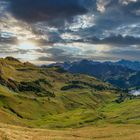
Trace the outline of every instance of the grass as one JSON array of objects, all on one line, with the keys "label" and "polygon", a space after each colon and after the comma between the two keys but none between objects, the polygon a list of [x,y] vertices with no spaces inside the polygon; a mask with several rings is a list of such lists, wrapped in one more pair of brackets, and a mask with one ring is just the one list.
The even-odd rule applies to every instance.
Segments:
[{"label": "grass", "polygon": [[[97,94],[98,95],[91,93],[80,93],[76,92],[76,94],[74,91],[70,93],[69,92],[60,94],[61,95],[56,96],[56,98],[52,98],[48,99],[48,97],[33,97],[22,95],[9,91],[10,90],[6,88],[2,86],[1,85],[0,92],[1,90],[0,99],[0,113],[2,117],[0,119],[1,122],[16,124],[25,126],[36,127],[43,127],[55,128],[74,127],[78,127],[83,126],[89,124],[94,124],[95,120],[101,119],[100,118],[100,117],[96,111],[98,107],[100,107],[100,103],[104,103],[103,99],[100,98],[101,95]],[[104,96],[104,100],[107,100],[108,96]]]},{"label": "grass", "polygon": [[[11,58],[7,58],[5,59],[0,59],[0,70],[1,74],[0,81],[0,115],[3,117],[0,117],[0,121],[6,123],[19,125],[31,127],[54,128],[77,127],[84,126],[88,124],[94,124],[96,120],[103,119],[97,111],[100,107],[116,97],[116,90],[109,84],[92,77],[84,75],[74,75],[62,70],[58,67],[40,68],[29,63],[23,63],[15,59]],[[69,87],[64,90],[61,90],[65,87]]]},{"label": "grass", "polygon": [[[124,102],[119,103],[115,102],[116,99],[121,92],[122,91],[117,90],[109,84],[92,77],[84,75],[73,75],[64,71],[60,70],[58,67],[42,68],[37,67],[29,63],[22,63],[18,61],[9,59],[0,59],[0,120],[1,123],[5,123],[0,125],[0,138],[11,140],[20,138],[21,135],[23,139],[35,139],[40,140],[47,139],[65,139],[63,140],[72,139],[84,140],[97,139],[109,140],[126,139],[132,139],[131,133],[135,138],[139,138],[140,118],[140,112],[139,105],[140,107],[139,97],[131,100],[126,98]],[[30,131],[27,127],[33,128]],[[23,90],[21,90],[21,86]],[[21,126],[23,127],[16,127]],[[48,130],[51,129],[52,131]]]},{"label": "grass", "polygon": [[140,124],[140,112],[139,105],[140,107],[140,102],[139,98],[138,98],[131,100],[127,100],[119,104],[115,103],[115,102],[108,104],[103,108],[100,111],[106,116],[106,120],[111,123],[122,123],[126,124],[130,123],[135,124]]},{"label": "grass", "polygon": [[110,125],[98,127],[99,126],[90,126],[82,128],[72,129],[58,130],[40,129],[29,129],[27,128],[10,125],[0,124],[0,140],[20,140],[18,139],[25,140],[30,140],[34,139],[39,140],[121,140],[139,140],[140,138],[140,126],[138,125]]}]

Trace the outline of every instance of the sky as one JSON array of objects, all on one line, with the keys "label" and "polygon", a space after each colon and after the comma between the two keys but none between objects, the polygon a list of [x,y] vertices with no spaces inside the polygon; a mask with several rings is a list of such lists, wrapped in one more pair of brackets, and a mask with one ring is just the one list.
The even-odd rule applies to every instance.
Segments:
[{"label": "sky", "polygon": [[0,57],[12,56],[24,61],[29,61],[38,64],[46,64],[55,62],[72,61],[77,61],[83,59],[87,59],[99,61],[116,61],[122,59],[132,60],[136,60],[140,61],[140,0],[0,0]]}]

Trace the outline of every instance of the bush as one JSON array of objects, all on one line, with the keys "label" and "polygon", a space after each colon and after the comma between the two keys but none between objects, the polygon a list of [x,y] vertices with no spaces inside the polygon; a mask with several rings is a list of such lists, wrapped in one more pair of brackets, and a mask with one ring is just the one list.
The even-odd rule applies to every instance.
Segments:
[{"label": "bush", "polygon": [[67,85],[69,86],[65,86],[61,88],[61,90],[65,90],[74,89],[81,89],[85,88],[79,85]]}]

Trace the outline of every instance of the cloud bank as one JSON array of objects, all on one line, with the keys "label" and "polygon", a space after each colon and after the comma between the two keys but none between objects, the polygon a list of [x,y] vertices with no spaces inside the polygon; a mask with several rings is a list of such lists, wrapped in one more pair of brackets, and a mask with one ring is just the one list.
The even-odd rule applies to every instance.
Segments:
[{"label": "cloud bank", "polygon": [[[86,58],[89,59],[94,59],[103,61],[106,60],[131,59],[136,60],[140,60],[140,56],[135,54],[140,53],[140,0],[6,0],[0,0],[0,57],[11,55],[20,58],[24,60],[31,60],[35,63],[47,63],[55,61],[63,61],[68,60],[72,61]],[[29,41],[34,43],[37,47],[37,49],[31,49],[23,50],[17,45],[25,41]],[[8,52],[3,49],[5,45],[12,53]]]}]

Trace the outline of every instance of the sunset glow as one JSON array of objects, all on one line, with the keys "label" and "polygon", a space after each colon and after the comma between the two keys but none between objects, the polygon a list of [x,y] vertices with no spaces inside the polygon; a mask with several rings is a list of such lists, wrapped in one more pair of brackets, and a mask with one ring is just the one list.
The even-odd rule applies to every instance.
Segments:
[{"label": "sunset glow", "polygon": [[26,50],[32,50],[37,49],[37,47],[35,43],[28,41],[22,41],[24,42],[20,42],[19,45],[19,49]]}]

